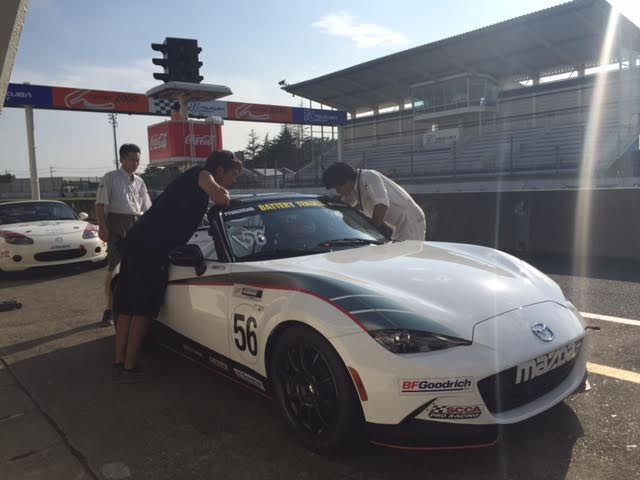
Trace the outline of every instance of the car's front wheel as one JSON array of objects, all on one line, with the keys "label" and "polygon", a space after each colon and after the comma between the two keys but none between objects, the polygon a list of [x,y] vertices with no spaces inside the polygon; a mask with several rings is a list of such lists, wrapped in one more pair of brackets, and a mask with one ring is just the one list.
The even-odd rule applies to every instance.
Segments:
[{"label": "car's front wheel", "polygon": [[270,371],[272,384],[276,399],[290,427],[303,444],[312,451],[323,454],[335,453],[351,439],[360,433],[362,422],[362,412],[352,380],[340,357],[326,339],[311,329],[303,326],[290,327],[279,338],[271,359]]}]

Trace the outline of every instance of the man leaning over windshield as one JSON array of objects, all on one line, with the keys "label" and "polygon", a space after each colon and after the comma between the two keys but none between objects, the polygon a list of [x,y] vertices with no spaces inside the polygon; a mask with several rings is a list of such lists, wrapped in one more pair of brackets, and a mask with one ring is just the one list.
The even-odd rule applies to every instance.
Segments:
[{"label": "man leaning over windshield", "polygon": [[425,241],[426,227],[424,212],[404,189],[387,177],[375,170],[361,169],[356,170],[346,163],[338,162],[328,167],[323,174],[323,183],[327,189],[335,189],[345,203],[357,208],[370,218],[375,225],[382,230],[388,228],[392,230],[391,237],[393,241],[414,240]]}]

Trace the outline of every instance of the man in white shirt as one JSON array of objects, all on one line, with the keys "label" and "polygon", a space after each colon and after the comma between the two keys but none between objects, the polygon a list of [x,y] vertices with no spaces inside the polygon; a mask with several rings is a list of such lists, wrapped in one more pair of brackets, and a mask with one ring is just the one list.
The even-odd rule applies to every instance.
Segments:
[{"label": "man in white shirt", "polygon": [[123,144],[119,150],[121,168],[105,174],[100,183],[96,197],[96,214],[99,226],[99,237],[108,244],[107,252],[108,270],[105,280],[105,289],[107,304],[101,323],[102,326],[109,326],[113,324],[112,313],[112,296],[110,287],[112,272],[120,261],[121,256],[119,248],[119,243],[126,235],[129,230],[141,215],[151,207],[151,201],[143,179],[134,173],[140,164],[140,148],[134,144]]},{"label": "man in white shirt", "polygon": [[375,225],[383,229],[387,227],[391,229],[391,237],[393,241],[414,240],[425,241],[426,225],[424,213],[407,192],[401,187],[390,179],[375,170],[360,169],[356,170],[346,163],[337,162],[328,167],[323,174],[323,182],[327,189],[335,189],[337,193],[341,195],[344,202],[359,209],[370,218]]}]

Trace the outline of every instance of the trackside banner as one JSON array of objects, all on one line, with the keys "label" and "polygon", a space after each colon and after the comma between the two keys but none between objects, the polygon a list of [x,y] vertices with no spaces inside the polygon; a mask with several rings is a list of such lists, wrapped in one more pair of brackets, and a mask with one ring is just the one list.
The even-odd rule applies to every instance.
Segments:
[{"label": "trackside banner", "polygon": [[[172,101],[129,92],[111,91],[10,83],[4,103],[5,107],[21,108],[27,106],[39,109],[47,109],[149,115],[170,116]],[[217,101],[200,102],[194,101],[188,103],[189,115],[194,118],[205,118],[209,116],[218,116],[226,120],[334,126],[346,124],[346,112],[261,104]]]}]

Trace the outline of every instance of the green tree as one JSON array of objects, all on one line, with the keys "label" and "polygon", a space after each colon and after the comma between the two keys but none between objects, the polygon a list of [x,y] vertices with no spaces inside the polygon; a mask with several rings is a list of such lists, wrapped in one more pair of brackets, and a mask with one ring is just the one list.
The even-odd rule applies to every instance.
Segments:
[{"label": "green tree", "polygon": [[0,183],[10,183],[14,181],[16,177],[12,174],[6,171],[4,174],[0,174]]},{"label": "green tree", "polygon": [[249,141],[244,151],[245,167],[249,169],[255,168],[254,165],[263,146],[258,140],[258,136],[253,128],[250,130],[249,137]]},{"label": "green tree", "polygon": [[174,167],[160,167],[149,164],[140,176],[143,178],[148,189],[163,189],[174,179],[178,177],[180,173],[178,169]]}]

